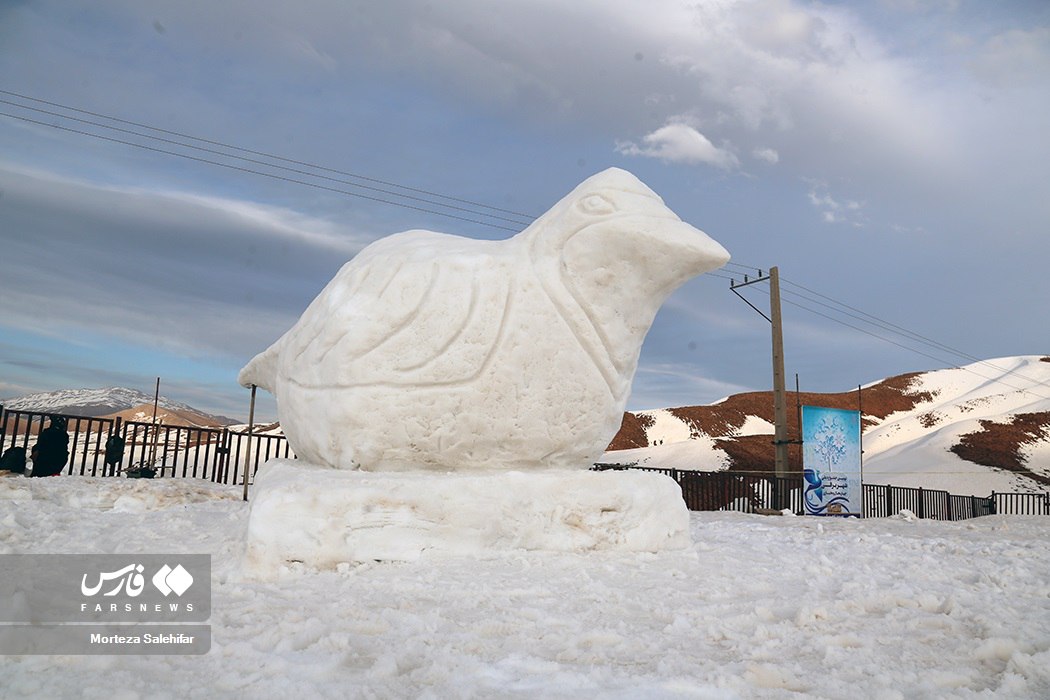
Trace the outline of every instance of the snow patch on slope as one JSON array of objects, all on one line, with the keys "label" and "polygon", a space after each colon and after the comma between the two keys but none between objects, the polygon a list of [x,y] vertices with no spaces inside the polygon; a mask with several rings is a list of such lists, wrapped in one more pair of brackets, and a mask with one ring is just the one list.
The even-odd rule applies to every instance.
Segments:
[{"label": "snow patch on slope", "polygon": [[601,462],[611,464],[634,464],[640,467],[704,471],[721,471],[729,468],[728,455],[722,450],[717,448],[713,439],[705,434],[693,439],[664,444],[651,447],[611,451],[604,453]]},{"label": "snow patch on slope", "polygon": [[981,430],[980,420],[1008,423],[1014,414],[1048,410],[1050,406],[1050,363],[1041,361],[1041,356],[1023,356],[979,362],[961,368],[933,371],[917,376],[911,389],[916,392],[931,392],[933,399],[916,405],[912,410],[893,414],[864,433],[864,478],[866,482],[943,489],[959,494],[961,482],[975,493],[1030,489],[1032,481],[1016,474],[975,464],[960,458],[950,451],[963,435]]},{"label": "snow patch on slope", "polygon": [[746,416],[744,424],[734,433],[741,436],[765,434],[772,434],[775,429],[774,425],[768,421],[753,415]]},{"label": "snow patch on slope", "polygon": [[[870,424],[863,436],[865,482],[941,489],[964,495],[971,493],[985,495],[992,491],[1045,490],[1039,484],[1013,472],[979,465],[963,459],[951,451],[964,435],[982,430],[980,420],[1009,423],[1015,414],[1050,411],[1050,363],[1037,354],[978,362],[961,368],[938,370],[915,375],[908,389],[909,394],[929,393],[932,398],[919,402],[908,410],[895,412],[882,419],[866,417]],[[601,461],[608,463],[632,463],[655,468],[715,471],[728,468],[728,457],[707,435],[691,436],[690,426],[666,409],[642,412],[654,421],[645,431],[650,447],[606,452]],[[1032,472],[1050,475],[1050,436],[1022,446],[1020,452]],[[750,414],[742,426],[727,437],[774,434],[772,423]]]},{"label": "snow patch on slope", "polygon": [[650,447],[691,440],[692,432],[689,425],[666,409],[658,409],[656,410],[638,412],[638,416],[649,416],[653,422],[645,431]]}]

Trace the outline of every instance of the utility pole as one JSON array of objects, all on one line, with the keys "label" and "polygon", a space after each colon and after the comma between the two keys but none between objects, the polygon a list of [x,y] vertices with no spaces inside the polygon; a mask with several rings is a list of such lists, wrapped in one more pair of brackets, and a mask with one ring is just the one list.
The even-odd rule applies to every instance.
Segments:
[{"label": "utility pole", "polygon": [[786,406],[784,356],[779,278],[778,269],[775,265],[769,269],[771,330],[772,338],[772,359],[775,429],[774,441],[775,449],[775,472],[778,477],[787,477],[788,470],[787,410]]},{"label": "utility pole", "polygon": [[153,432],[149,456],[149,461],[148,465],[151,469],[155,468],[155,458],[159,432],[157,425],[157,415],[159,399],[159,389],[161,378],[157,376],[151,428]]},{"label": "utility pole", "polygon": [[[763,276],[760,269],[758,278],[750,279],[745,275],[743,283],[738,283],[733,279],[730,288],[733,292],[767,320],[771,323],[773,383],[774,413],[774,421],[775,473],[777,477],[788,477],[788,445],[792,443],[788,439],[783,340],[779,278],[778,267],[770,267],[767,275]],[[738,288],[765,281],[770,283],[770,312],[768,316],[736,291]]]}]

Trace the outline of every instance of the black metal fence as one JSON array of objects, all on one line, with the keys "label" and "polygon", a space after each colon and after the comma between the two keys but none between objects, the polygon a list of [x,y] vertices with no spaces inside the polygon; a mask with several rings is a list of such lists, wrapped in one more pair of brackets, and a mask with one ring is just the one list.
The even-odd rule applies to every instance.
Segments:
[{"label": "black metal fence", "polygon": [[[766,473],[745,473],[728,471],[703,472],[612,464],[596,464],[594,469],[634,469],[665,474],[680,484],[686,505],[691,510],[702,511],[727,510],[747,512],[780,511],[787,509],[799,516],[804,513],[802,476],[779,477]],[[863,517],[887,517],[908,510],[920,518],[954,521],[996,514],[1026,515],[1031,514],[1050,515],[1050,493],[994,493],[988,497],[955,495],[942,490],[887,485],[863,484]]]},{"label": "black metal fence", "polygon": [[920,488],[885,485],[863,484],[865,517],[885,517],[896,514],[904,510],[910,511],[920,518],[928,518],[942,520],[960,520],[994,514],[998,511],[992,497],[986,497],[953,495],[946,491]]},{"label": "black metal fence", "polygon": [[993,492],[991,497],[996,513],[1027,515],[1050,515],[1050,493],[1001,493]]},{"label": "black metal fence", "polygon": [[[29,411],[4,410],[0,405],[0,450],[16,447],[23,447],[28,454],[51,417],[57,415],[67,419],[67,431],[70,435],[69,458],[63,472],[68,475],[95,476],[120,476],[135,468],[150,467],[157,477],[185,477],[200,478],[223,484],[243,484],[244,460],[250,458],[250,476],[254,475],[260,465],[275,457],[295,458],[282,435],[248,433],[226,429],[153,424],[149,422],[87,417]],[[120,460],[108,465],[105,460],[105,445],[111,434],[124,438],[125,448]]]},{"label": "black metal fence", "polygon": [[[234,431],[227,429],[168,425],[37,412],[6,410],[0,405],[0,452],[17,445],[29,452],[52,415],[60,415],[67,420],[67,430],[70,435],[70,456],[64,474],[88,476],[120,476],[141,466],[153,469],[158,477],[196,477],[224,484],[241,485],[245,459],[249,459],[251,477],[269,458],[294,458],[285,436]],[[802,475],[779,477],[769,473],[720,471],[714,472],[654,468],[615,464],[596,464],[593,469],[634,469],[665,474],[679,483],[686,506],[693,511],[729,510],[747,512],[778,511],[787,510],[800,515],[804,512]],[[907,510],[924,519],[959,520],[994,514],[1050,515],[1050,493],[994,493],[988,497],[954,495],[942,490],[871,484],[863,484],[863,517],[886,517]],[[105,443],[110,435],[120,435],[126,443],[122,459],[108,466],[105,461]]]},{"label": "black metal fence", "polygon": [[629,465],[596,464],[594,470],[623,470],[627,469],[660,473],[669,476],[677,482],[682,490],[683,499],[690,510],[699,511],[731,510],[745,512],[789,509],[793,512],[801,513],[803,507],[801,478],[791,477],[780,478],[770,474],[723,472],[710,472],[642,467]]}]

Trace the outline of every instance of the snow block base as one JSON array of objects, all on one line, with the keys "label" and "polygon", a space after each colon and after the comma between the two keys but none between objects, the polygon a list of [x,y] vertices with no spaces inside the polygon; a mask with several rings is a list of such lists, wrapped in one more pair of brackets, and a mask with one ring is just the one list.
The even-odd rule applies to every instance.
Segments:
[{"label": "snow block base", "polygon": [[584,551],[601,550],[648,552],[683,549],[689,546],[689,516],[678,485],[669,477],[655,473],[620,471],[554,471],[474,473],[368,472],[330,469],[295,460],[275,459],[264,464],[257,475],[251,496],[245,568],[258,574],[272,573],[288,562],[296,561],[315,568],[333,568],[341,562],[417,559],[425,551],[470,555],[512,550]]}]

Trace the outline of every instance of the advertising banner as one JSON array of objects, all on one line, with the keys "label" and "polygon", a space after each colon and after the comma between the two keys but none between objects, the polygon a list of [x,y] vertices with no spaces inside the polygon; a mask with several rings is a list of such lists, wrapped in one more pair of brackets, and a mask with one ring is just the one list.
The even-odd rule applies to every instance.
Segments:
[{"label": "advertising banner", "polygon": [[805,513],[809,515],[862,516],[861,458],[861,428],[860,413],[856,411],[810,406],[802,406],[804,492]]}]

